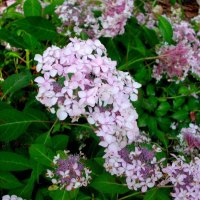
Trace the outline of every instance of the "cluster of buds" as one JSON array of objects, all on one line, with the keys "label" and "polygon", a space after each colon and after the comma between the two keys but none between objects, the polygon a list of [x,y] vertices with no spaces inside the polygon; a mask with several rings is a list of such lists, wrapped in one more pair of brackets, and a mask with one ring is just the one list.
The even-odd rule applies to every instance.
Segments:
[{"label": "cluster of buds", "polygon": [[91,172],[88,168],[84,166],[84,162],[85,158],[81,155],[69,155],[67,151],[64,151],[64,154],[63,152],[56,155],[53,160],[53,170],[47,170],[47,172],[46,176],[50,178],[53,184],[50,188],[55,189],[64,189],[68,191],[70,191],[78,188],[83,186],[87,186],[91,179],[91,175],[90,177]]},{"label": "cluster of buds", "polygon": [[[69,0],[70,1],[65,1],[62,5],[58,6],[55,12],[61,20],[62,26],[58,28],[58,32],[60,32],[66,35],[70,35],[70,36],[74,34],[78,36],[82,33],[86,33],[92,38],[97,38],[102,36],[105,37],[113,37],[119,34],[124,34],[124,26],[126,25],[127,19],[131,17],[133,8],[133,0],[100,0],[94,3],[93,1]],[[95,13],[99,13],[100,16],[96,16]]]}]

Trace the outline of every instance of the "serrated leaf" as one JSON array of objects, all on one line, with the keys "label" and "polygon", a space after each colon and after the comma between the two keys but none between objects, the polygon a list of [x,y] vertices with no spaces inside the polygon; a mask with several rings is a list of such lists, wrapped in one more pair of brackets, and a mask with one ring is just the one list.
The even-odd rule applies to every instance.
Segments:
[{"label": "serrated leaf", "polygon": [[158,27],[163,37],[169,44],[172,43],[173,31],[172,26],[168,20],[164,17],[163,16],[159,16],[158,19]]},{"label": "serrated leaf", "polygon": [[42,144],[32,144],[30,148],[29,149],[29,153],[32,159],[36,160],[39,163],[48,167],[50,167],[52,162],[53,156],[53,152],[48,148],[44,145]]},{"label": "serrated leaf", "polygon": [[21,171],[29,169],[32,167],[30,164],[29,160],[25,157],[21,155],[11,152],[0,152],[0,170],[5,171]]},{"label": "serrated leaf", "polygon": [[7,94],[12,93],[13,93],[29,85],[30,82],[32,77],[30,72],[22,72],[18,74],[14,74],[10,76],[2,83],[3,95],[2,100]]},{"label": "serrated leaf", "polygon": [[98,191],[100,192],[114,194],[122,194],[128,192],[129,190],[126,185],[122,184],[116,182],[115,177],[114,177],[109,174],[102,174],[100,175],[94,179],[90,185],[92,187]]},{"label": "serrated leaf", "polygon": [[17,188],[21,186],[22,186],[22,185],[16,177],[12,174],[8,172],[0,172],[0,188],[3,189],[10,189],[8,190],[12,189]]},{"label": "serrated leaf", "polygon": [[18,29],[23,30],[28,33],[35,37],[36,39],[41,40],[51,40],[56,38],[58,34],[57,34],[55,26],[48,20],[41,17],[35,16],[33,17],[29,17],[22,19],[16,21],[12,23],[12,25],[17,27]]},{"label": "serrated leaf", "polygon": [[26,0],[24,3],[24,4],[23,8],[25,17],[32,16],[41,16],[42,12],[42,7],[39,2],[38,0]]}]

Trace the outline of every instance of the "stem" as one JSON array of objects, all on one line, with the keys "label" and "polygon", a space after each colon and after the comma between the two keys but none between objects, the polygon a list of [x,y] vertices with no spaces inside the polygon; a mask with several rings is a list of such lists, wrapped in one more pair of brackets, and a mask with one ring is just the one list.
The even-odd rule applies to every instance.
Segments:
[{"label": "stem", "polygon": [[58,121],[58,117],[53,124],[48,132],[48,133],[44,141],[44,144],[46,144],[47,140],[51,133],[54,127]]},{"label": "stem", "polygon": [[130,61],[128,64],[123,65],[118,68],[119,70],[123,70],[128,67],[128,66],[141,61],[149,60],[153,60],[162,57],[160,56],[155,56],[153,57],[141,58],[134,60]]},{"label": "stem", "polygon": [[27,69],[30,69],[30,54],[29,50],[26,49],[25,52],[26,50],[26,65]]},{"label": "stem", "polygon": [[126,199],[130,197],[137,196],[135,195],[141,194],[141,192],[138,192],[131,194],[123,197],[117,200],[122,200]]},{"label": "stem", "polygon": [[160,98],[170,99],[174,99],[184,97],[189,96],[193,94],[199,94],[200,92],[200,90],[196,91],[198,92],[192,92],[191,94],[185,95],[181,95],[170,97],[162,97]]}]

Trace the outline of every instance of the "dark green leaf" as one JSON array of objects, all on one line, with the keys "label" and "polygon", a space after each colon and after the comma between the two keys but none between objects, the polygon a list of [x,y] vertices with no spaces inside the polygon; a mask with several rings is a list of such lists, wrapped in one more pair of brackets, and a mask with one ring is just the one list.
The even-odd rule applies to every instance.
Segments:
[{"label": "dark green leaf", "polygon": [[42,12],[42,7],[39,2],[38,0],[27,0],[24,2],[23,11],[24,9],[24,14],[26,17],[31,16],[41,16]]},{"label": "dark green leaf", "polygon": [[150,190],[145,194],[144,199],[145,200],[169,200],[171,199],[169,195],[170,191],[169,189],[163,188],[154,188]]},{"label": "dark green leaf", "polygon": [[186,111],[184,110],[180,110],[178,111],[171,115],[173,116],[170,116],[174,119],[182,121],[183,120],[184,120],[188,119],[189,115],[190,114]]},{"label": "dark green leaf", "polygon": [[170,104],[167,102],[161,102],[156,111],[156,115],[158,116],[162,116],[166,115],[166,114],[169,110],[170,108]]},{"label": "dark green leaf", "polygon": [[173,104],[174,108],[178,108],[184,103],[185,99],[184,97],[180,98],[177,98],[173,100]]},{"label": "dark green leaf", "polygon": [[0,172],[0,188],[3,189],[10,189],[8,190],[12,189],[17,188],[21,186],[22,186],[22,185],[14,175],[8,172]]},{"label": "dark green leaf", "polygon": [[57,199],[62,200],[70,200],[68,199],[72,200],[76,199],[78,192],[77,188],[76,190],[70,191],[62,190],[50,191],[50,196],[51,196],[53,200],[59,200]]},{"label": "dark green leaf", "polygon": [[114,194],[112,193],[118,194],[116,193],[121,194],[125,193],[129,190],[126,185],[118,183],[117,182],[114,177],[109,174],[102,174],[100,175],[94,179],[90,185],[92,187],[98,191],[100,192]]},{"label": "dark green leaf", "polygon": [[25,49],[27,48],[27,44],[26,43],[21,37],[17,36],[17,34],[16,33],[12,31],[12,32],[7,30],[3,28],[0,31],[0,40],[3,40],[9,43],[11,46],[19,48]]},{"label": "dark green leaf", "polygon": [[53,24],[49,21],[48,20],[41,17],[34,16],[36,17],[28,17],[24,19],[18,20],[14,22],[13,21],[13,25],[17,26],[17,28],[21,29],[35,37],[36,39],[41,40],[51,40],[56,38],[57,37],[57,33],[55,28]]},{"label": "dark green leaf", "polygon": [[18,74],[13,74],[10,76],[3,82],[2,87],[3,91],[3,95],[2,100],[7,94],[12,93],[13,93],[29,85],[30,82],[32,77],[30,72],[22,72]]},{"label": "dark green leaf", "polygon": [[67,146],[69,140],[69,136],[65,135],[56,135],[52,137],[52,141],[53,147],[55,150],[64,150]]},{"label": "dark green leaf", "polygon": [[5,109],[1,111],[0,118],[0,140],[3,141],[9,141],[13,140],[17,138],[24,133],[32,121],[33,120],[28,119],[26,115],[23,114],[23,113],[13,109]]},{"label": "dark green leaf", "polygon": [[7,152],[0,152],[0,170],[7,171],[22,171],[28,169],[32,168],[31,167],[29,160],[25,157],[21,155],[15,154],[17,153]]},{"label": "dark green leaf", "polygon": [[165,148],[169,147],[168,146],[168,140],[164,133],[159,130],[158,129],[155,133],[158,139],[164,144]]},{"label": "dark green leaf", "polygon": [[29,151],[31,158],[35,160],[39,163],[48,167],[50,167],[52,162],[53,156],[53,154],[51,150],[44,145],[42,144],[32,144],[30,148],[29,147]]}]

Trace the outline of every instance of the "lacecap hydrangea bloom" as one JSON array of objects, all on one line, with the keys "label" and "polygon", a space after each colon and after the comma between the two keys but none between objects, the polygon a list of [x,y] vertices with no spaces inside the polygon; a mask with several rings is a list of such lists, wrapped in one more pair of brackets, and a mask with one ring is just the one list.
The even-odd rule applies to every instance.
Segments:
[{"label": "lacecap hydrangea bloom", "polygon": [[2,198],[2,200],[23,200],[21,197],[17,197],[16,195],[4,195]]},{"label": "lacecap hydrangea bloom", "polygon": [[161,171],[166,174],[165,178],[166,176],[165,184],[168,182],[172,183],[174,188],[173,192],[171,193],[172,197],[176,200],[200,200],[200,158],[196,157],[192,160],[190,162],[186,162],[185,158],[180,156],[179,157],[173,156],[175,157],[175,161],[173,161],[171,165],[169,164]]},{"label": "lacecap hydrangea bloom", "polygon": [[50,178],[52,182],[53,186],[51,186],[51,188],[56,189],[64,189],[68,191],[70,191],[78,188],[83,186],[87,186],[91,179],[91,175],[90,177],[91,172],[88,168],[84,166],[84,162],[85,158],[81,155],[72,155],[65,151],[64,153],[59,153],[54,157],[53,162],[53,168],[54,169],[50,170],[48,168],[46,176]]},{"label": "lacecap hydrangea bloom", "polygon": [[91,1],[83,0],[85,1],[75,0],[71,0],[63,2],[63,4],[57,7],[55,12],[61,20],[62,26],[58,28],[58,32],[64,33],[66,35],[74,35],[78,36],[82,33],[86,33],[92,38],[97,38],[102,36],[105,37],[113,37],[119,34],[124,34],[124,26],[126,25],[127,19],[131,17],[133,8],[133,0],[107,0]]},{"label": "lacecap hydrangea bloom", "polygon": [[134,190],[141,190],[142,192],[146,192],[148,188],[151,188],[155,186],[162,177],[163,174],[161,170],[161,162],[164,160],[157,160],[156,155],[157,152],[161,152],[159,148],[153,145],[153,149],[148,149],[147,147],[143,147],[139,145],[137,145],[134,150],[131,151],[126,147],[117,152],[106,150],[106,154],[104,156],[105,160],[105,164],[104,165],[105,169],[113,175],[121,176],[126,178],[126,183],[129,189]]}]

